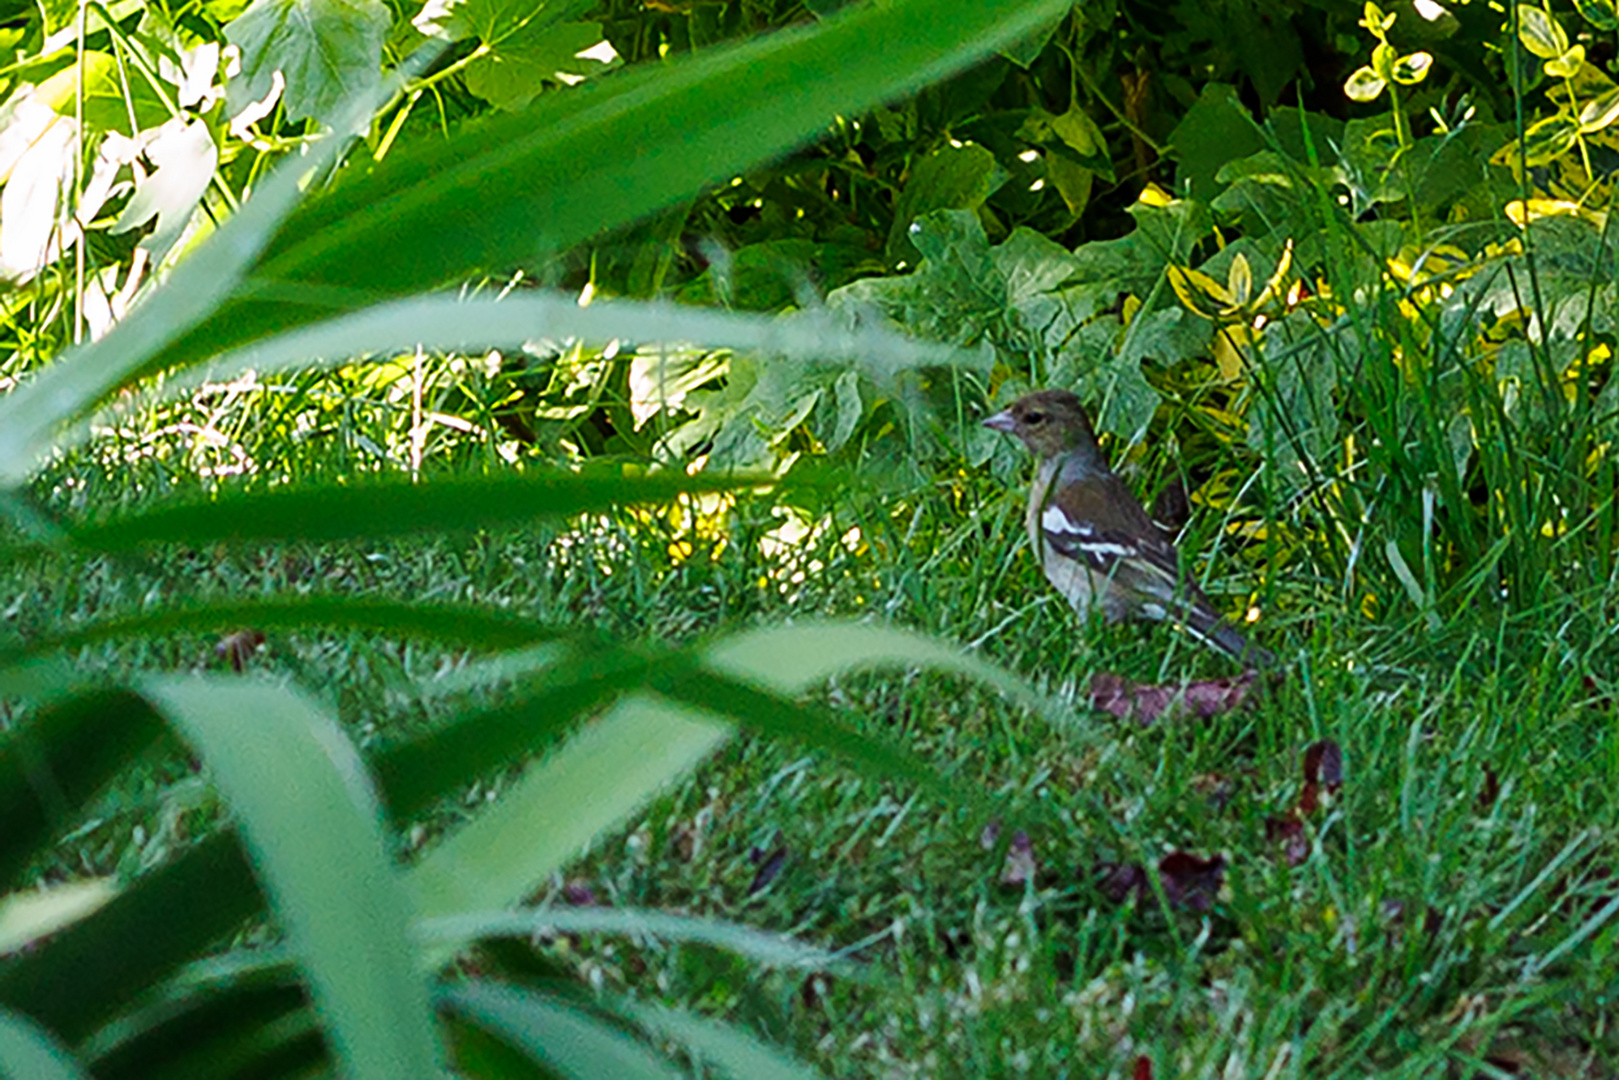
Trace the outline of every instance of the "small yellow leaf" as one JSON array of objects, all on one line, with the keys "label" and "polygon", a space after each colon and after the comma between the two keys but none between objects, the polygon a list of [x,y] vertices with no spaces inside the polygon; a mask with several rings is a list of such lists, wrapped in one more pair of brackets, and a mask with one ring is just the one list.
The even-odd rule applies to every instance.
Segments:
[{"label": "small yellow leaf", "polygon": [[1372,101],[1379,96],[1387,83],[1369,66],[1361,66],[1349,77],[1344,86],[1345,94],[1352,100],[1362,102]]},{"label": "small yellow leaf", "polygon": [[1556,59],[1568,51],[1568,39],[1560,24],[1541,8],[1520,3],[1516,9],[1518,20],[1518,36],[1524,47],[1534,55],[1545,60]]}]

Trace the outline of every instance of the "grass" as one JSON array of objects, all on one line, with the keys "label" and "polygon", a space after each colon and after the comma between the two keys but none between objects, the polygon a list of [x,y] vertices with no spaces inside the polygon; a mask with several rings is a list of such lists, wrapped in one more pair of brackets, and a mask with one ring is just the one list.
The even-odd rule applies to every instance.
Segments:
[{"label": "grass", "polygon": [[[785,546],[760,543],[783,519],[768,503],[739,503],[720,543],[686,552],[668,515],[626,512],[585,522],[581,531],[386,545],[163,554],[141,564],[55,564],[7,582],[0,607],[16,632],[126,610],[168,594],[248,596],[311,588],[477,602],[682,642],[724,628],[830,613],[896,620],[965,643],[1031,678],[1072,707],[1073,721],[1056,725],[951,679],[910,672],[865,673],[825,687],[825,702],[918,750],[958,786],[999,799],[999,828],[897,785],[872,782],[817,754],[745,736],[545,890],[544,902],[640,906],[736,919],[847,953],[868,978],[762,972],[708,948],[561,937],[534,942],[530,959],[599,989],[656,996],[739,1021],[785,1043],[833,1077],[1139,1076],[1143,1057],[1159,1077],[1492,1076],[1597,1076],[1619,1071],[1606,1005],[1614,934],[1613,842],[1619,751],[1602,663],[1608,643],[1573,641],[1552,609],[1504,630],[1486,614],[1428,631],[1320,609],[1286,626],[1260,622],[1260,638],[1290,660],[1286,673],[1248,708],[1206,721],[1139,726],[1094,715],[1083,698],[1090,673],[1106,669],[1145,681],[1231,674],[1230,663],[1156,627],[1084,627],[1048,595],[1022,545],[1015,495],[983,476],[880,499],[845,491],[832,506],[832,523]],[[432,721],[441,705],[431,688],[467,659],[363,634],[273,637],[251,666],[288,675],[333,703],[364,745]],[[40,874],[55,880],[149,865],[218,812],[178,762],[149,772],[98,807]],[[1171,850],[1225,859],[1224,879],[1206,912],[1169,902],[1164,882],[1119,901],[1103,885],[1109,865],[1154,865]],[[1266,825],[1299,805],[1305,747],[1325,739],[1343,748],[1345,784],[1303,819],[1309,850],[1294,866]],[[197,634],[78,657],[113,671],[223,667],[212,638]],[[1007,839],[1019,828],[1030,838],[1034,875],[1020,884],[1005,880]],[[467,807],[498,796],[500,777],[464,794]],[[512,963],[510,946],[485,950],[484,964]],[[450,805],[425,824],[432,832],[460,813]]]}]

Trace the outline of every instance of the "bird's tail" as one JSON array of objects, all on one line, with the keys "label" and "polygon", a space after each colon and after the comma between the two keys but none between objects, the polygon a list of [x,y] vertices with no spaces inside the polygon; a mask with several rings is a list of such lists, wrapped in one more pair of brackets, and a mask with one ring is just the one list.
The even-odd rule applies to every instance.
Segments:
[{"label": "bird's tail", "polygon": [[1224,652],[1248,666],[1261,669],[1273,667],[1277,661],[1274,654],[1250,642],[1236,629],[1211,611],[1202,610],[1202,605],[1196,605],[1184,613],[1184,626],[1192,635]]}]

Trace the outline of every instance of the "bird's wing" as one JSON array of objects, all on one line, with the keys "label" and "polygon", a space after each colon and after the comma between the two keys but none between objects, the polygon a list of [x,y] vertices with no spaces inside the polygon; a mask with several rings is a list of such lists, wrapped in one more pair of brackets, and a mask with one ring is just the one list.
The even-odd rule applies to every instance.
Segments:
[{"label": "bird's wing", "polygon": [[1175,549],[1116,475],[1110,472],[1095,474],[1078,483],[1061,484],[1052,492],[1041,512],[1040,525],[1045,541],[1059,554],[1086,563],[1095,573],[1110,577],[1127,565],[1150,578],[1161,578],[1161,587],[1149,590],[1173,595],[1181,577]]}]

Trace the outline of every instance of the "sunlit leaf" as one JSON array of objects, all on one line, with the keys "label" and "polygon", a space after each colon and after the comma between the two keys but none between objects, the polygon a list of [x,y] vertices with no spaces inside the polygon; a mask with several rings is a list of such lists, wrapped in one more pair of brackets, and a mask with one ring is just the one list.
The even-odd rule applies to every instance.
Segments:
[{"label": "sunlit leaf", "polygon": [[1519,40],[1530,53],[1544,60],[1553,60],[1567,52],[1569,43],[1566,34],[1559,23],[1542,8],[1519,3],[1516,7]]},{"label": "sunlit leaf", "polygon": [[194,677],[147,680],[144,691],[201,753],[209,772],[236,814],[273,907],[306,974],[336,1056],[349,1076],[374,1080],[435,1075],[439,1051],[425,982],[408,939],[408,905],[383,835],[381,814],[358,754],[332,718],[300,696],[278,685]]},{"label": "sunlit leaf", "polygon": [[1368,102],[1376,99],[1381,94],[1387,82],[1382,78],[1369,66],[1362,66],[1352,73],[1344,87],[1345,94],[1353,101]]},{"label": "sunlit leaf", "polygon": [[1402,57],[1392,66],[1391,73],[1393,81],[1405,85],[1413,85],[1421,82],[1427,76],[1432,64],[1433,58],[1430,53],[1418,51]]},{"label": "sunlit leaf", "polygon": [[1619,118],[1619,87],[1607,91],[1585,103],[1579,113],[1579,128],[1582,134],[1590,134],[1606,128]]},{"label": "sunlit leaf", "polygon": [[224,28],[227,39],[241,50],[241,71],[227,83],[227,106],[232,115],[271,92],[274,73],[281,72],[286,83],[282,99],[288,120],[312,118],[330,127],[336,125],[347,102],[373,97],[381,83],[380,66],[382,45],[393,17],[380,0],[255,0],[243,14]]}]

